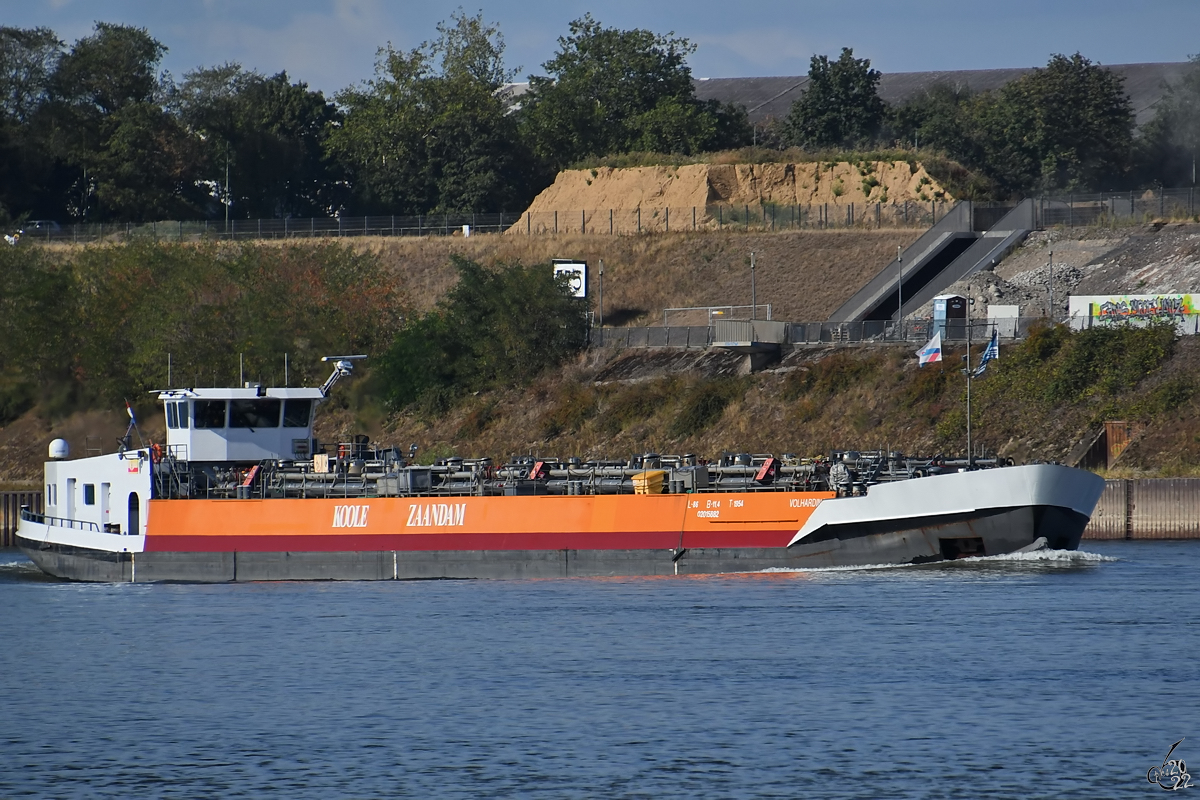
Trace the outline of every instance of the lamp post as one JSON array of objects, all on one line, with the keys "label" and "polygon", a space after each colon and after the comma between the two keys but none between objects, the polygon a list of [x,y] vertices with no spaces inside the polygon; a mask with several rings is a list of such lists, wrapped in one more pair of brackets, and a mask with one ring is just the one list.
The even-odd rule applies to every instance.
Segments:
[{"label": "lamp post", "polygon": [[903,310],[902,285],[902,251],[901,246],[897,245],[897,261],[898,267],[897,290],[898,298],[897,321],[897,329],[902,330]]}]

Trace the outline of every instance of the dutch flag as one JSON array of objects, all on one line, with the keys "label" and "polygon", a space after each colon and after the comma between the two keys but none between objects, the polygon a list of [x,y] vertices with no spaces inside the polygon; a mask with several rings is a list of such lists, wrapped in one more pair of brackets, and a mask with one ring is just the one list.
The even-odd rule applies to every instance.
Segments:
[{"label": "dutch flag", "polygon": [[937,362],[942,360],[942,351],[941,334],[939,330],[924,347],[917,351],[919,359],[919,365],[923,366],[929,363]]}]

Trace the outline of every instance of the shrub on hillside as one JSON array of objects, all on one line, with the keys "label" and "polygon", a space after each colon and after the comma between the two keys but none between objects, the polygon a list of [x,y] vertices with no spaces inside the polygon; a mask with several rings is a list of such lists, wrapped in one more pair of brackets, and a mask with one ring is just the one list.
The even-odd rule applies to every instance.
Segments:
[{"label": "shrub on hillside", "polygon": [[678,412],[668,430],[669,435],[682,438],[696,435],[704,431],[719,419],[728,405],[736,400],[741,399],[745,393],[748,384],[744,380],[735,378],[717,378],[699,382],[688,388],[681,398]]},{"label": "shrub on hillside", "polygon": [[564,279],[556,279],[548,265],[509,264],[490,271],[474,261],[455,256],[451,259],[459,274],[457,284],[431,312],[410,321],[395,339],[380,363],[379,374],[385,397],[394,408],[408,407],[436,396],[442,405],[469,391],[526,382],[548,368],[557,366],[587,345],[587,303],[571,296]]}]

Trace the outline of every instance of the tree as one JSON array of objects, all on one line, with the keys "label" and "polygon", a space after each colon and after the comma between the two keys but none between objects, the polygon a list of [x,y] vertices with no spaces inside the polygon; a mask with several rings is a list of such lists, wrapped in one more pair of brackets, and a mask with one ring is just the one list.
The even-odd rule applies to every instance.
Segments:
[{"label": "tree", "polygon": [[345,112],[345,123],[331,133],[326,149],[353,175],[359,209],[408,213],[436,211],[498,211],[523,205],[529,199],[528,178],[531,159],[518,134],[503,87],[513,75],[503,68],[504,41],[497,28],[484,22],[481,15],[469,17],[459,12],[438,26],[439,38],[403,54],[389,46],[380,50],[375,77],[359,88],[343,91],[337,98]]},{"label": "tree", "polygon": [[53,79],[56,95],[81,105],[91,105],[102,114],[110,114],[131,103],[153,101],[159,90],[157,67],[167,50],[166,46],[151,37],[145,28],[96,22],[94,35],[76,41],[70,51],[59,60]]},{"label": "tree", "polygon": [[1196,180],[1196,164],[1200,154],[1200,55],[1191,57],[1191,67],[1186,71],[1178,85],[1169,85],[1160,103],[1155,116],[1146,126],[1137,144],[1138,179],[1143,183],[1156,183],[1166,186],[1193,186]]},{"label": "tree", "polygon": [[809,149],[858,147],[870,143],[878,133],[885,114],[885,105],[876,92],[881,73],[871,68],[869,59],[855,59],[851,48],[843,48],[840,57],[831,63],[827,56],[813,56],[810,63],[809,83],[803,95],[793,104],[785,124],[791,143]]},{"label": "tree", "polygon": [[[309,90],[304,82],[291,83],[285,71],[268,78],[231,63],[188,72],[170,102],[182,122],[204,141],[203,170],[217,200],[230,203],[232,215],[242,217],[308,216],[334,213],[345,201],[336,170],[323,149],[330,130],[341,120],[338,110],[318,91]],[[225,182],[227,165],[229,169],[229,186]]]},{"label": "tree", "polygon": [[47,151],[44,127],[38,122],[49,96],[51,78],[62,55],[64,45],[49,28],[23,29],[0,26],[0,220],[32,211],[38,216],[52,216],[62,177],[54,160]]},{"label": "tree", "polygon": [[556,170],[583,158],[642,150],[686,154],[748,143],[751,134],[743,111],[697,101],[686,57],[696,49],[687,39],[660,35],[644,29],[626,30],[604,27],[589,14],[570,23],[570,35],[559,38],[559,51],[542,66],[549,76],[530,76],[530,91],[520,99],[523,130],[538,155]]},{"label": "tree", "polygon": [[157,66],[167,49],[144,29],[99,22],[91,36],[80,39],[59,59],[50,83],[50,97],[46,105],[47,149],[72,172],[73,182],[63,198],[65,211],[79,218],[139,220],[196,215],[198,197],[195,148],[188,133],[163,111],[162,102],[170,86],[158,79]]},{"label": "tree", "polygon": [[509,264],[490,270],[473,261],[456,256],[451,260],[458,273],[458,282],[432,312],[413,320],[401,331],[381,361],[379,373],[385,396],[395,408],[421,401],[431,407],[444,406],[465,392],[526,381],[559,364],[585,347],[587,335],[587,304],[573,297],[563,278],[556,279],[549,264],[529,266]]},{"label": "tree", "polygon": [[130,221],[191,218],[196,214],[202,191],[197,185],[201,156],[199,143],[168,113],[156,104],[141,102],[124,106],[104,119],[101,129],[102,146],[84,162],[94,177],[96,201],[108,217]]},{"label": "tree", "polygon": [[1036,69],[1003,87],[998,93],[986,93],[975,97],[971,111],[973,129],[968,133],[978,144],[985,169],[1010,193],[1111,189],[1127,180],[1132,154],[1134,114],[1121,77],[1077,54],[1070,57],[1054,54],[1045,68]]},{"label": "tree", "polygon": [[50,28],[21,29],[10,27],[0,27],[0,114],[4,119],[21,123],[27,122],[48,97],[51,76],[55,73],[64,45]]},{"label": "tree", "polygon": [[892,130],[892,137],[898,142],[907,146],[939,149],[959,157],[970,148],[963,145],[968,126],[967,111],[972,94],[969,88],[954,86],[944,83],[935,83],[892,110],[888,124]]}]

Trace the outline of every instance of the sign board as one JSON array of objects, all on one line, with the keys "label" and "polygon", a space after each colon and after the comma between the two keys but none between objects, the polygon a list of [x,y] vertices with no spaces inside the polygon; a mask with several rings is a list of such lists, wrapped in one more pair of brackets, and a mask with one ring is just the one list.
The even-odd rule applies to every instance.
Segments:
[{"label": "sign board", "polygon": [[1019,305],[1005,305],[989,304],[988,309],[988,321],[993,329],[997,331],[1000,338],[1016,338],[1019,328]]},{"label": "sign board", "polygon": [[575,298],[587,298],[587,262],[562,259],[553,259],[554,275],[557,279],[560,275],[567,275],[568,284]]}]

